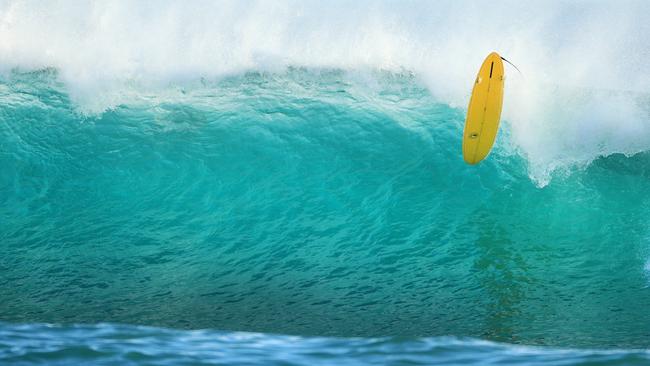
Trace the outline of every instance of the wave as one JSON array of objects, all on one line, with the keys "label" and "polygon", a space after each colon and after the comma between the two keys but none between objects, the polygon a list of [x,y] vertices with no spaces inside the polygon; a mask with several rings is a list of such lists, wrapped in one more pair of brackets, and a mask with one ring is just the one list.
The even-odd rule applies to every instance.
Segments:
[{"label": "wave", "polygon": [[193,1],[181,4],[173,1],[142,2],[116,1],[112,2],[22,1],[7,0],[0,4],[0,67],[6,75],[12,68],[26,71],[53,67],[82,111],[99,113],[124,101],[124,90],[137,86],[143,93],[207,79],[214,80],[251,71],[282,73],[288,66],[317,69],[413,71],[436,99],[451,106],[465,108],[474,75],[484,56],[495,49],[516,63],[523,72],[523,77],[509,69],[503,118],[510,127],[513,144],[527,160],[531,176],[541,187],[549,182],[553,174],[585,166],[598,157],[619,153],[630,155],[649,149],[650,83],[650,3],[642,1],[573,3],[559,2],[499,2],[487,7],[482,2],[372,1],[343,2],[291,1]]},{"label": "wave", "polygon": [[612,155],[554,180],[542,189],[535,185],[506,124],[489,159],[477,167],[464,164],[459,152],[465,111],[437,101],[414,74],[293,68],[284,74],[255,72],[145,92],[139,85],[123,89],[117,106],[96,114],[81,113],[55,70],[14,74],[0,87],[0,270],[6,285],[0,287],[0,319],[15,322],[93,323],[102,321],[193,329],[204,328],[318,336],[468,336],[512,343],[584,347],[648,347],[646,329],[638,325],[650,321],[647,262],[650,154]]}]

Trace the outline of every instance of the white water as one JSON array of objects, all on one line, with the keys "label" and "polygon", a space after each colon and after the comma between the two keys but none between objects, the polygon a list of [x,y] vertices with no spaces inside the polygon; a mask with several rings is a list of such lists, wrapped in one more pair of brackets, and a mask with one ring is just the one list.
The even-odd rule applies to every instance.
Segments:
[{"label": "white water", "polygon": [[650,149],[650,2],[499,2],[488,7],[485,2],[441,1],[156,1],[54,1],[0,0],[0,69],[5,75],[14,68],[24,71],[55,67],[71,96],[83,110],[98,112],[125,101],[125,89],[157,90],[203,77],[216,78],[252,70],[280,72],[288,66],[320,68],[407,70],[415,72],[438,100],[465,109],[475,72],[485,56],[494,49],[515,63],[525,75],[521,77],[508,65],[504,117],[512,132],[512,143],[528,160],[531,177],[544,186],[555,172],[586,165],[599,156],[615,153],[632,154]]}]

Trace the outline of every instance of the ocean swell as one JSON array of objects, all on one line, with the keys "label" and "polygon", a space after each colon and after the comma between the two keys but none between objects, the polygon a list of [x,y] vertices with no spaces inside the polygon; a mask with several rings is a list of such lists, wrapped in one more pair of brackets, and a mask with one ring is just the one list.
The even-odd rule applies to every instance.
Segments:
[{"label": "ocean swell", "polygon": [[[481,2],[369,1],[252,1],[126,2],[0,0],[0,322],[0,359],[18,362],[119,363],[239,362],[312,364],[345,361],[350,364],[459,362],[533,363],[647,363],[646,351],[577,351],[566,347],[647,349],[650,300],[650,151],[650,3],[499,2],[488,8]],[[466,107],[475,72],[486,54],[495,49],[522,70],[521,75],[508,65],[502,128],[490,157],[476,167],[463,164],[460,149]],[[553,349],[522,347],[516,344],[561,347]]]}]

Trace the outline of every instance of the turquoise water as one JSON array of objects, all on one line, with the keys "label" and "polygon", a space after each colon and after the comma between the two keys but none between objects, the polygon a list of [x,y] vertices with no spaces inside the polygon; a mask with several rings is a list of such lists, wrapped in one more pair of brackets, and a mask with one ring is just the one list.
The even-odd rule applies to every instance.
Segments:
[{"label": "turquoise water", "polygon": [[[569,355],[574,363],[614,361],[627,364],[648,359],[645,352],[619,350],[615,352],[568,351],[564,348],[647,348],[650,343],[649,233],[650,154],[610,155],[581,168],[556,172],[545,187],[530,178],[526,160],[512,141],[507,120],[489,159],[475,167],[464,165],[459,151],[465,111],[436,101],[415,75],[404,73],[293,69],[280,73],[249,73],[144,93],[101,113],[84,113],[72,102],[55,69],[29,73],[13,72],[0,83],[0,276],[0,359],[27,364],[42,362],[76,363],[80,359],[99,364],[209,361],[221,355],[235,364],[260,351],[262,365],[287,353],[295,364],[310,364],[321,357],[323,362],[373,363],[389,353],[395,362],[446,362],[461,357],[477,364],[486,354],[512,362],[553,363],[559,355]],[[71,324],[106,322],[185,329],[216,329],[216,333],[105,325],[75,327]],[[143,355],[123,349],[122,343],[144,345]],[[515,344],[560,347],[528,350],[521,354]],[[172,359],[168,347],[189,351]],[[53,328],[39,323],[65,324]],[[513,344],[486,343],[477,339]]]}]

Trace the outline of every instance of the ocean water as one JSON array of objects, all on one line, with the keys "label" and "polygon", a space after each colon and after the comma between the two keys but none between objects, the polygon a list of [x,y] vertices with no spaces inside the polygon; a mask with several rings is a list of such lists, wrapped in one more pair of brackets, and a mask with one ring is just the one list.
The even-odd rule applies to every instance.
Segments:
[{"label": "ocean water", "polygon": [[374,338],[346,338],[306,337],[238,332],[222,332],[203,330],[186,331],[148,327],[104,324],[64,327],[38,324],[20,325],[3,324],[0,330],[0,356],[4,363],[20,365],[48,364],[53,365],[241,365],[377,365],[483,365],[487,364],[510,365],[645,365],[650,361],[650,353],[646,350],[584,350],[556,349],[502,344],[481,340],[451,337],[421,338],[415,339],[390,337]]},{"label": "ocean water", "polygon": [[[486,11],[479,3],[377,2],[189,2],[126,3],[2,1],[0,11],[0,363],[31,364],[458,364],[648,364],[650,357],[650,169],[650,35],[648,2],[498,4]],[[473,78],[484,56],[494,48],[518,65],[523,76],[508,67],[502,128],[490,157],[476,167],[463,164],[460,147],[466,107]],[[475,21],[486,14],[496,16],[490,26]]]}]

